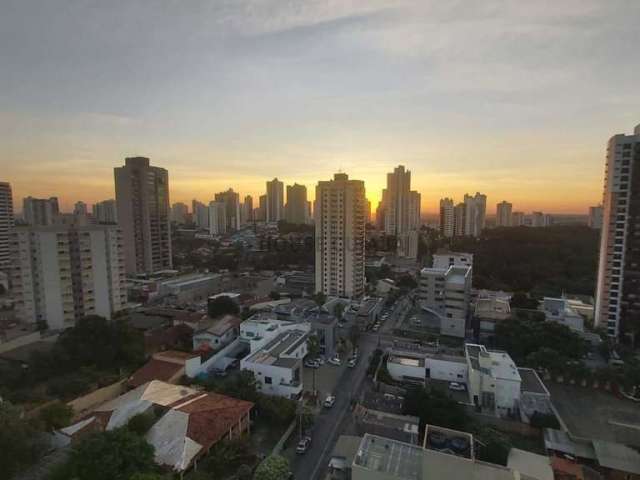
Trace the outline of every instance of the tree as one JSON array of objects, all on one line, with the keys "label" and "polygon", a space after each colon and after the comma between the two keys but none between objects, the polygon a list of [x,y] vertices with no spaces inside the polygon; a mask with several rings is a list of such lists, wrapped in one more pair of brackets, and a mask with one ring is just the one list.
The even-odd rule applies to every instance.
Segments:
[{"label": "tree", "polygon": [[42,450],[42,448],[38,440],[37,431],[27,422],[22,417],[22,412],[16,407],[6,401],[0,401],[0,472],[8,478],[12,478],[19,471],[35,462]]},{"label": "tree", "polygon": [[479,444],[478,453],[478,458],[482,461],[506,466],[509,452],[511,448],[511,443],[506,435],[490,427],[484,427],[475,432],[475,437]]},{"label": "tree", "polygon": [[518,308],[529,309],[538,309],[539,302],[537,299],[529,297],[530,296],[523,292],[516,292],[513,296],[510,301],[510,305],[512,309]]},{"label": "tree", "polygon": [[268,457],[258,465],[254,474],[254,480],[283,480],[287,479],[290,472],[289,462],[284,457],[273,455]]},{"label": "tree", "polygon": [[423,431],[427,424],[464,431],[469,427],[470,420],[464,408],[454,400],[437,390],[428,391],[423,387],[413,387],[408,390],[405,399],[403,406],[403,414],[417,416],[420,418],[420,427]]},{"label": "tree", "polygon": [[152,473],[149,472],[145,473],[137,473],[131,476],[128,480],[172,480],[173,476],[169,475],[165,475],[157,473]]},{"label": "tree", "polygon": [[315,301],[318,306],[323,306],[326,302],[327,297],[326,296],[323,292],[319,291],[318,293],[317,291],[313,297],[314,302]]},{"label": "tree", "polygon": [[136,474],[153,473],[157,470],[154,461],[154,448],[143,438],[125,428],[115,430],[94,434],[79,443],[72,451],[68,462],[56,470],[52,480],[72,479],[83,480],[128,480]]},{"label": "tree", "polygon": [[238,478],[238,480],[251,480],[252,470],[250,466],[246,464],[242,464],[238,469],[236,475]]},{"label": "tree", "polygon": [[319,340],[317,336],[312,334],[308,336],[307,342],[307,346],[308,356],[312,358],[316,358],[320,353],[320,345]]},{"label": "tree", "polygon": [[208,302],[208,316],[212,318],[217,318],[226,315],[239,315],[240,309],[238,305],[231,297],[224,295],[218,296]]},{"label": "tree", "polygon": [[278,292],[274,290],[270,292],[269,297],[273,300],[280,300],[281,296],[282,295]]},{"label": "tree", "polygon": [[335,306],[334,311],[334,315],[340,320],[342,319],[345,308],[345,304],[341,302],[337,302]]},{"label": "tree", "polygon": [[40,421],[41,421],[45,430],[50,431],[61,429],[69,425],[73,417],[73,408],[70,406],[62,402],[57,401],[46,406],[40,411],[38,416]]},{"label": "tree", "polygon": [[252,371],[248,370],[241,370],[238,375],[226,378],[223,382],[213,382],[205,385],[209,390],[232,397],[242,400],[254,402],[255,403],[258,399],[257,387],[255,377]]},{"label": "tree", "polygon": [[135,415],[128,421],[127,425],[127,429],[134,433],[138,435],[143,436],[151,429],[156,420],[155,416],[152,411],[152,408],[149,411]]},{"label": "tree", "polygon": [[411,290],[416,289],[418,285],[415,279],[410,275],[403,275],[397,282],[397,286],[402,289],[405,290]]}]

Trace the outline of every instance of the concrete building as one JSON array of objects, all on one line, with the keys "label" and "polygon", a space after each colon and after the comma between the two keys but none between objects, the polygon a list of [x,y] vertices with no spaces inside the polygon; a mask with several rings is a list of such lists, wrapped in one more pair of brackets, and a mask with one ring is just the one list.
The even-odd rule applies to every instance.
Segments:
[{"label": "concrete building", "polygon": [[454,236],[465,236],[466,211],[465,203],[458,203],[454,208],[454,213],[453,211],[454,219],[454,227],[453,225],[454,232]]},{"label": "concrete building", "polygon": [[615,134],[608,142],[603,200],[603,214],[596,302],[595,326],[605,326],[610,337],[619,337],[638,330],[640,326],[640,225],[637,218],[640,214],[640,124],[635,127],[633,135]]},{"label": "concrete building", "polygon": [[601,229],[602,227],[603,213],[603,209],[602,205],[597,206],[589,207],[589,211],[588,226],[594,229]]},{"label": "concrete building", "polygon": [[27,224],[35,226],[44,226],[54,224],[55,218],[60,212],[59,210],[58,197],[51,197],[47,199],[41,199],[30,197],[23,198],[23,219]]},{"label": "concrete building", "polygon": [[307,339],[311,327],[307,324],[281,321],[276,319],[270,314],[265,315],[257,314],[240,324],[240,338],[249,345],[250,353],[240,361],[241,370],[247,369],[253,372],[256,380],[258,389],[261,393],[289,398],[297,398],[303,392],[302,362],[307,353]]},{"label": "concrete building", "polygon": [[271,181],[266,181],[266,198],[265,221],[270,222],[277,222],[284,219],[284,183],[275,178]]},{"label": "concrete building", "polygon": [[172,268],[172,263],[168,173],[165,169],[151,166],[148,157],[130,157],[125,159],[125,166],[114,168],[115,185],[119,227],[122,231],[122,237],[127,274],[149,273],[160,270]]},{"label": "concrete building", "polygon": [[425,309],[438,315],[440,319],[440,334],[464,338],[466,330],[466,324],[470,309],[471,296],[473,256],[469,254],[457,253],[448,253],[446,254],[434,254],[433,259],[433,267],[422,269],[420,273],[419,290],[419,298],[421,306]]},{"label": "concrete building", "polygon": [[203,203],[196,200],[192,200],[192,212],[193,220],[195,224],[199,229],[204,230],[209,230],[209,211],[208,206]]},{"label": "concrete building", "polygon": [[227,232],[228,223],[226,215],[227,207],[223,201],[213,201],[209,203],[208,211],[209,217],[208,225],[209,223],[209,233],[212,235],[221,235]]},{"label": "concrete building", "polygon": [[150,297],[157,299],[165,298],[173,303],[186,303],[201,302],[206,299],[211,295],[220,292],[223,286],[223,276],[218,273],[194,273],[160,280],[155,282],[155,293]]},{"label": "concrete building", "polygon": [[171,221],[181,225],[185,224],[187,219],[188,211],[188,206],[181,202],[177,202],[172,205],[171,210]]},{"label": "concrete building", "polygon": [[453,199],[449,198],[444,198],[440,200],[440,233],[446,238],[450,238],[454,236],[454,203]]},{"label": "concrete building", "polygon": [[110,319],[114,313],[122,309],[126,302],[125,276],[121,234],[117,227],[108,225],[76,226],[57,225],[53,226],[16,227],[12,235],[11,254],[13,262],[12,279],[18,317],[24,322],[35,323],[45,321],[50,329],[57,330],[73,326],[76,320],[87,315],[98,315]]},{"label": "concrete building", "polygon": [[[240,209],[239,194],[235,192],[231,188],[226,191],[215,194],[215,202],[223,203],[225,212],[226,231],[230,232],[240,229]],[[212,228],[211,223],[208,228]]]},{"label": "concrete building", "polygon": [[392,172],[387,174],[387,189],[383,192],[384,204],[384,229],[387,234],[395,236],[397,243],[397,255],[406,258],[416,258],[418,237],[409,233],[418,230],[420,223],[420,193],[411,190],[411,172],[407,170],[401,164]]},{"label": "concrete building", "polygon": [[14,225],[14,217],[12,191],[10,184],[7,182],[0,182],[0,271],[1,271],[9,267],[10,261],[10,252],[9,239],[10,233]]},{"label": "concrete building", "polygon": [[474,325],[476,332],[480,339],[494,338],[496,325],[501,322],[509,320],[511,317],[510,300],[511,296],[503,292],[499,292],[483,290],[476,293],[474,304]]},{"label": "concrete building", "polygon": [[237,317],[230,315],[226,315],[221,318],[213,319],[209,317],[205,317],[198,325],[194,332],[192,341],[194,351],[201,350],[207,351],[208,350],[216,351],[228,345],[239,336],[241,320]]},{"label": "concrete building", "polygon": [[117,224],[118,222],[116,201],[113,199],[109,199],[97,203],[92,206],[92,214],[96,223],[103,224]]},{"label": "concrete building", "polygon": [[409,210],[408,227],[410,231],[416,230],[420,229],[422,225],[421,216],[421,194],[416,191],[411,191],[409,195]]},{"label": "concrete building", "polygon": [[525,224],[525,216],[524,212],[517,211],[512,213],[512,226],[517,227],[526,225]]},{"label": "concrete building", "polygon": [[502,202],[498,203],[496,209],[496,227],[512,227],[512,204],[503,200]]},{"label": "concrete building", "polygon": [[478,237],[485,227],[486,213],[486,196],[478,192],[473,196],[465,194],[464,199],[465,211],[464,226],[464,235]]},{"label": "concrete building", "polygon": [[307,223],[307,190],[305,186],[296,183],[293,185],[288,185],[286,189],[287,193],[287,198],[285,210],[285,218],[287,222],[295,224],[302,224]]},{"label": "concrete building", "polygon": [[346,173],[334,174],[334,179],[329,181],[320,181],[316,188],[315,227],[316,248],[315,261],[315,289],[329,296],[351,297],[357,298],[363,295],[365,284],[365,187],[363,181],[349,179]]},{"label": "concrete building", "polygon": [[244,201],[242,205],[243,211],[243,217],[244,223],[252,223],[254,220],[254,212],[253,199],[251,195],[245,195]]},{"label": "concrete building", "polygon": [[267,196],[262,194],[259,198],[258,206],[254,209],[254,220],[263,222],[266,221],[267,203]]},{"label": "concrete building", "polygon": [[542,305],[542,309],[545,315],[546,320],[562,324],[577,332],[584,332],[584,318],[573,308],[569,300],[565,298],[558,298],[544,297]]},{"label": "concrete building", "polygon": [[551,219],[550,215],[537,211],[533,211],[530,217],[530,226],[537,228],[548,227],[551,223]]},{"label": "concrete building", "polygon": [[86,216],[88,214],[88,210],[87,205],[86,203],[82,201],[77,201],[74,206],[73,215],[82,215]]}]

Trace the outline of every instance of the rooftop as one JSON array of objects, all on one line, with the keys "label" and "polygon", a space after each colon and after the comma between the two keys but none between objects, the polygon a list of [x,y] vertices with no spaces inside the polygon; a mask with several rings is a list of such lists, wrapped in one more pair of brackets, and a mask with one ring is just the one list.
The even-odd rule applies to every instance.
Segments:
[{"label": "rooftop", "polygon": [[597,440],[593,440],[593,445],[598,462],[601,466],[618,471],[640,475],[640,452],[623,444]]},{"label": "rooftop", "polygon": [[199,323],[196,333],[206,332],[216,336],[222,336],[229,330],[238,327],[242,321],[241,319],[233,315],[226,315],[220,318],[213,319],[207,316]]},{"label": "rooftop", "polygon": [[128,385],[132,387],[137,387],[153,380],[158,380],[167,382],[180,372],[180,370],[184,368],[184,366],[177,363],[164,361],[151,358],[143,367],[142,367],[132,374],[128,381]]},{"label": "rooftop", "polygon": [[528,368],[517,368],[518,372],[522,381],[521,386],[521,391],[526,392],[548,396],[550,396],[549,392],[535,370]]},{"label": "rooftop", "polygon": [[513,469],[536,480],[554,480],[554,474],[549,457],[522,450],[515,448],[510,449],[507,462],[508,467]]},{"label": "rooftop", "polygon": [[368,434],[365,434],[361,442],[353,464],[374,472],[380,472],[393,475],[395,479],[402,480],[422,480],[422,471],[423,449],[420,447],[390,439]]},{"label": "rooftop", "polygon": [[293,329],[280,333],[257,352],[246,360],[253,363],[258,363],[269,364],[278,366],[289,367],[293,366],[301,360],[297,358],[285,358],[289,355],[292,355],[299,346],[307,341],[307,332],[297,329]]}]

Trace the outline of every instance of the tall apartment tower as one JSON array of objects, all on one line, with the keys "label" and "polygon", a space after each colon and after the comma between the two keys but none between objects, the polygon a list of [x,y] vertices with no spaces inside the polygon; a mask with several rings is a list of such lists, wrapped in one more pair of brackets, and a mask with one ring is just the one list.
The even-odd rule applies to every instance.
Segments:
[{"label": "tall apartment tower", "polygon": [[205,230],[209,230],[209,213],[207,205],[199,201],[194,199],[192,202],[192,215],[194,223],[199,229]]},{"label": "tall apartment tower", "polygon": [[512,227],[512,204],[503,200],[502,202],[498,203],[496,209],[496,227]]},{"label": "tall apartment tower", "polygon": [[26,224],[37,226],[53,225],[56,217],[60,214],[59,205],[57,197],[51,197],[47,199],[42,199],[30,197],[23,198],[23,218]]},{"label": "tall apartment tower", "polygon": [[[222,202],[225,206],[226,227],[226,231],[232,231],[240,229],[240,209],[239,194],[235,192],[231,187],[229,190],[215,194],[215,202]],[[211,225],[209,225],[210,229]]]},{"label": "tall apartment tower", "polygon": [[316,198],[314,211],[316,244],[315,289],[327,295],[353,298],[359,298],[364,294],[365,284],[365,219],[366,203],[364,182],[359,180],[349,180],[348,175],[343,173],[336,173],[333,180],[319,182],[316,188]]},{"label": "tall apartment tower", "polygon": [[454,232],[454,236],[465,236],[466,216],[466,204],[461,202],[457,204],[454,208],[454,222],[453,226]]},{"label": "tall apartment tower", "polygon": [[266,211],[265,213],[267,222],[276,222],[284,219],[284,183],[275,178],[271,181],[266,182]]},{"label": "tall apartment tower", "polygon": [[177,202],[172,205],[171,210],[171,221],[176,223],[180,225],[185,224],[188,213],[188,206],[181,202]]},{"label": "tall apartment tower", "polygon": [[411,191],[409,195],[409,209],[408,226],[410,231],[419,230],[422,224],[421,217],[421,194],[416,191]]},{"label": "tall apartment tower", "polygon": [[119,225],[122,231],[126,270],[127,274],[149,273],[172,268],[169,191],[168,171],[164,168],[152,167],[147,157],[131,157],[125,159],[125,166],[114,168],[117,209]]},{"label": "tall apartment tower", "polygon": [[304,224],[307,220],[307,191],[306,186],[295,183],[294,185],[288,185],[286,189],[287,193],[287,200],[285,210],[285,217],[287,222],[295,224]]},{"label": "tall apartment tower", "polygon": [[524,212],[518,211],[512,213],[512,226],[517,227],[526,225],[525,224],[525,216]]},{"label": "tall apartment tower", "polygon": [[220,235],[227,232],[229,223],[227,217],[227,204],[223,201],[213,201],[209,203],[208,211],[209,219],[208,223],[209,227],[209,233],[213,235]]},{"label": "tall apartment tower", "polygon": [[387,174],[387,197],[385,217],[385,232],[390,235],[399,235],[408,231],[409,227],[409,200],[411,185],[411,172],[407,170],[401,165],[395,168],[393,172]]},{"label": "tall apartment tower", "polygon": [[85,215],[85,217],[88,213],[88,208],[86,203],[82,201],[79,201],[75,203],[73,213],[75,215]]},{"label": "tall apartment tower", "polygon": [[629,333],[638,331],[640,324],[640,124],[635,129],[633,135],[618,134],[611,137],[608,144],[606,161],[603,202],[603,214],[595,312],[595,325],[606,327],[609,337],[620,338]]},{"label": "tall apartment tower", "polygon": [[380,230],[385,230],[386,212],[387,208],[386,206],[388,202],[388,193],[387,189],[382,189],[382,195],[381,199],[378,204],[376,211],[376,228]]},{"label": "tall apartment tower", "polygon": [[114,225],[91,225],[85,226],[56,225],[52,226],[22,226],[14,228],[11,238],[12,271],[11,276],[18,318],[27,323],[45,321],[50,329],[58,330],[73,326],[76,320],[87,315],[99,315],[109,319],[126,304],[126,284],[121,231]]},{"label": "tall apartment tower", "polygon": [[253,199],[251,195],[246,195],[244,199],[243,205],[243,209],[244,213],[243,215],[245,223],[252,223],[254,220],[254,214]]},{"label": "tall apartment tower", "polygon": [[453,199],[449,198],[444,198],[440,200],[440,233],[446,238],[450,238],[454,236],[454,203]]},{"label": "tall apartment tower", "polygon": [[92,206],[92,213],[94,218],[97,223],[104,224],[117,224],[117,210],[116,201],[113,199],[109,199],[97,203]]},{"label": "tall apartment tower", "polygon": [[7,182],[0,182],[0,271],[9,267],[10,261],[9,235],[14,225],[14,216],[12,194],[12,190],[10,184]]},{"label": "tall apartment tower", "polygon": [[473,196],[465,194],[464,200],[465,208],[465,222],[464,235],[478,237],[485,227],[486,211],[486,196],[478,192]]},{"label": "tall apartment tower", "polygon": [[588,226],[593,229],[602,229],[603,213],[603,205],[589,207]]}]

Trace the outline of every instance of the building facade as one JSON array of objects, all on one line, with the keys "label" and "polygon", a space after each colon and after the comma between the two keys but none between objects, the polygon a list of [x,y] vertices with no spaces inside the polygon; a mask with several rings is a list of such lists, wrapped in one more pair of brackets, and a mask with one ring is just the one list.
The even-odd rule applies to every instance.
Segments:
[{"label": "building facade", "polygon": [[234,231],[240,229],[240,209],[239,194],[235,192],[230,188],[229,190],[215,194],[215,201],[223,204],[225,209],[226,231]]},{"label": "building facade", "polygon": [[297,184],[287,186],[287,200],[285,210],[285,218],[289,223],[300,224],[307,223],[307,190],[305,186]]},{"label": "building facade", "polygon": [[284,219],[284,183],[275,178],[271,181],[266,182],[266,201],[265,220],[268,222],[277,222]]},{"label": "building facade", "polygon": [[244,201],[242,205],[243,211],[243,223],[252,223],[254,220],[254,214],[253,199],[251,195],[245,195]]},{"label": "building facade", "polygon": [[92,206],[92,213],[95,221],[100,224],[116,224],[118,220],[117,214],[117,210],[116,201],[113,199],[109,199],[97,203]]},{"label": "building facade", "polygon": [[486,217],[486,196],[478,192],[473,196],[465,194],[464,200],[465,210],[465,219],[464,235],[478,237],[485,227]]},{"label": "building facade", "polygon": [[496,227],[512,227],[512,204],[503,200],[502,202],[498,203],[496,209]]},{"label": "building facade", "polygon": [[600,206],[589,207],[589,211],[588,226],[594,229],[602,229],[603,213],[603,209],[602,205],[598,205]]},{"label": "building facade", "polygon": [[450,238],[454,236],[454,203],[453,199],[449,198],[444,198],[440,200],[440,233],[446,238]]},{"label": "building facade", "polygon": [[186,223],[188,212],[188,206],[181,202],[177,202],[172,205],[171,210],[171,221],[179,225],[182,225]]},{"label": "building facade", "polygon": [[603,200],[603,213],[599,265],[596,294],[595,325],[605,327],[609,336],[618,338],[632,332],[637,332],[640,326],[640,125],[637,125],[633,135],[617,134],[608,141]]},{"label": "building facade", "polygon": [[524,212],[517,211],[512,213],[512,226],[516,227],[525,225],[525,216]]},{"label": "building facade", "polygon": [[122,309],[126,302],[125,269],[122,247],[122,235],[117,226],[107,225],[73,226],[57,225],[53,226],[31,226],[15,227],[11,240],[12,270],[11,274],[18,317],[28,323],[46,322],[49,328],[56,330],[73,326],[76,320],[87,315],[98,315],[110,319],[114,313]]},{"label": "building facade", "polygon": [[316,277],[315,289],[327,295],[345,297],[359,297],[363,295],[365,284],[365,186],[362,180],[350,180],[345,173],[334,174],[334,179],[329,181],[320,181],[316,187],[315,224],[316,251],[315,272]]},{"label": "building facade", "polygon": [[125,159],[125,165],[114,169],[118,221],[122,234],[126,268],[127,274],[147,273],[172,268],[172,262],[168,173],[166,169],[151,166],[148,157],[130,157]]},{"label": "building facade", "polygon": [[59,205],[57,197],[51,197],[47,199],[41,199],[30,197],[23,198],[23,219],[27,224],[35,226],[44,226],[54,224],[56,216],[60,214]]},{"label": "building facade", "polygon": [[9,267],[11,255],[10,254],[9,239],[10,233],[14,225],[14,217],[12,191],[10,184],[7,182],[0,182],[0,271],[1,271]]},{"label": "building facade", "polygon": [[208,211],[209,217],[208,223],[209,227],[209,233],[213,235],[221,235],[227,232],[228,223],[226,215],[227,211],[227,207],[223,201],[213,201],[209,203]]}]

